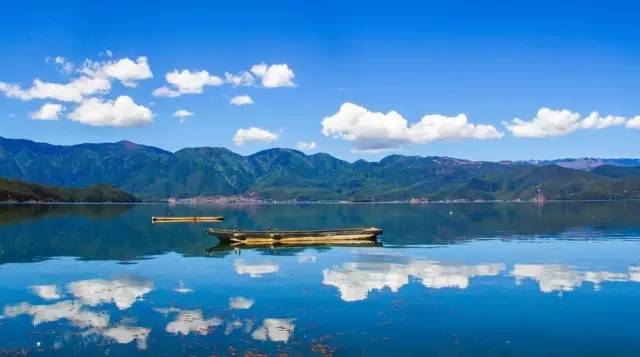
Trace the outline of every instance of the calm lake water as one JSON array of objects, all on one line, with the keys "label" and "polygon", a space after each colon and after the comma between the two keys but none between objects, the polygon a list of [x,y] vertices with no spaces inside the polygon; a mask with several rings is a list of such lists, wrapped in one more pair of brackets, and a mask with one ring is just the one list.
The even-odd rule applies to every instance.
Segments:
[{"label": "calm lake water", "polygon": [[[579,203],[515,204],[423,204],[185,206],[147,205],[0,205],[0,354],[25,354],[125,355],[138,352],[154,355],[386,355],[442,355],[465,356],[492,355],[640,355],[640,202],[583,202]],[[202,231],[213,224],[150,224],[152,215],[208,215],[223,214],[226,221],[216,227],[255,229],[276,228],[324,228],[354,226],[377,226],[384,229],[381,247],[343,247],[268,249],[208,249],[218,242]]]}]

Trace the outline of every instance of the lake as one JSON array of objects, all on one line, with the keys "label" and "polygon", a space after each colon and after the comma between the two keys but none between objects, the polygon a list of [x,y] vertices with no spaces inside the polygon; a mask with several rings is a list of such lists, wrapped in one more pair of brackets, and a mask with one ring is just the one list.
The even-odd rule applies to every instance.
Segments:
[{"label": "lake", "polygon": [[[0,355],[25,354],[126,355],[138,352],[153,355],[399,355],[440,355],[463,356],[494,355],[639,355],[640,287],[640,202],[550,202],[543,205],[528,203],[233,205],[228,206],[108,205],[0,205]],[[205,227],[215,226],[223,228],[264,229],[302,229],[359,226],[383,227],[382,246],[251,249],[234,250],[216,246],[216,239],[203,233]],[[151,215],[225,215],[223,224],[150,224]]]}]

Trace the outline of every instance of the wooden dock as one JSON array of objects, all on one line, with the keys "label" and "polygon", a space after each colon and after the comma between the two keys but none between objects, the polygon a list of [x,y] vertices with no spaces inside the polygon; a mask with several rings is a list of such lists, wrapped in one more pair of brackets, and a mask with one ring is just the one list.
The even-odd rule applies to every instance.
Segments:
[{"label": "wooden dock", "polygon": [[151,219],[152,223],[190,223],[213,222],[219,222],[223,221],[223,216],[183,216],[179,217],[177,216],[159,217],[153,216]]}]

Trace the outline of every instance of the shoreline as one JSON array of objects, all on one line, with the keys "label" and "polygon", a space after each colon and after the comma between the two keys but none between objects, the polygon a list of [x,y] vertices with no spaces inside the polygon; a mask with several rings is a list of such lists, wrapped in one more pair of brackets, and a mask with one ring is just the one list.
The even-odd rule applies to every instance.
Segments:
[{"label": "shoreline", "polygon": [[549,203],[593,202],[640,202],[640,199],[586,199],[584,200],[547,200],[543,202],[529,201],[505,200],[477,201],[458,201],[460,200],[444,201],[414,202],[408,201],[378,201],[364,202],[336,201],[307,201],[303,202],[287,201],[263,202],[182,202],[156,201],[124,202],[50,202],[35,201],[23,202],[0,201],[0,206],[23,205],[158,205],[181,206],[219,206],[236,205],[240,206],[249,205],[349,205],[382,204],[397,204],[426,205],[435,204],[439,205],[446,204],[484,204],[495,203],[518,204],[530,204],[543,205]]}]

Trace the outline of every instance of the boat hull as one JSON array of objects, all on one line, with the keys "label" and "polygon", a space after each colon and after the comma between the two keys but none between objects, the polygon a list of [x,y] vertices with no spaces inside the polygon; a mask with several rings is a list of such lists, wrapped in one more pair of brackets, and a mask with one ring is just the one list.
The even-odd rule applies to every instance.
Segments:
[{"label": "boat hull", "polygon": [[359,228],[328,230],[300,231],[243,231],[216,229],[211,228],[207,230],[208,234],[218,237],[222,242],[235,244],[256,245],[269,245],[273,244],[286,245],[315,244],[357,244],[364,241],[375,241],[382,232],[382,229],[372,227],[370,228]]}]

